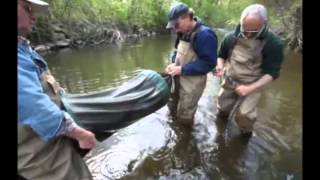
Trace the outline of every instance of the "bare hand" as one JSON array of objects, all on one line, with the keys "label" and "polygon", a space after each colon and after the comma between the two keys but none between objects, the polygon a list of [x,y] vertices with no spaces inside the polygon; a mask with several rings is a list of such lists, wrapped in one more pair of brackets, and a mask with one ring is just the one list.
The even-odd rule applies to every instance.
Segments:
[{"label": "bare hand", "polygon": [[224,68],[222,67],[217,67],[215,68],[216,72],[215,70],[214,75],[220,77],[224,75]]},{"label": "bare hand", "polygon": [[240,96],[246,96],[253,92],[255,90],[252,86],[248,85],[240,85],[236,87],[235,92]]},{"label": "bare hand", "polygon": [[74,129],[72,133],[71,133],[73,138],[77,140],[81,149],[91,149],[96,145],[96,141],[97,141],[94,134],[91,132],[80,127],[78,127]]},{"label": "bare hand", "polygon": [[170,64],[166,67],[165,72],[169,74],[170,71],[171,73],[171,70],[174,65],[174,63]]},{"label": "bare hand", "polygon": [[165,71],[167,71],[165,72],[171,75],[171,76],[180,75],[181,73],[181,66],[177,66],[173,63],[169,65],[168,65]]}]

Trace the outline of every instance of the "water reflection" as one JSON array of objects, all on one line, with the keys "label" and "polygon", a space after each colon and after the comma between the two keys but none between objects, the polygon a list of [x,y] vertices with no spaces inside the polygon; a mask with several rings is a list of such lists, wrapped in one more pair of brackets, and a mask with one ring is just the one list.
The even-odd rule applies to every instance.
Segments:
[{"label": "water reflection", "polygon": [[53,54],[46,57],[48,61],[52,74],[56,76],[63,87],[65,87],[68,92],[73,93],[80,93],[104,89],[116,86],[132,77],[142,69],[150,69],[162,72],[168,61],[168,53],[171,48],[170,40],[168,37],[164,38],[159,37],[156,41],[153,38],[141,40],[138,44],[133,45],[131,44],[126,44],[121,47],[116,46],[105,48],[88,48],[77,50],[64,52],[57,54]]}]

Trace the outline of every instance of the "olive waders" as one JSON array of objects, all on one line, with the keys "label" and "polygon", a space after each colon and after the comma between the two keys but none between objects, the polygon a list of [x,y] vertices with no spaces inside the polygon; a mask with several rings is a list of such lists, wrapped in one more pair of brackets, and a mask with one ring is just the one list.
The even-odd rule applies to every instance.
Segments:
[{"label": "olive waders", "polygon": [[[235,42],[235,46],[231,52],[230,58],[227,59],[225,63],[225,77],[222,83],[222,88],[219,93],[218,104],[218,116],[222,117],[226,117],[230,112],[238,98],[238,96],[235,92],[235,87],[240,84],[245,85],[250,84],[260,79],[263,75],[262,69],[260,67],[262,63],[262,54],[261,52],[265,43],[264,41],[253,39],[254,40],[237,38]],[[235,118],[238,126],[242,133],[248,133],[252,132],[254,123],[255,123],[257,115],[257,109],[256,107],[259,101],[261,94],[261,90],[256,90],[244,98],[236,113]]]},{"label": "olive waders", "polygon": [[[173,116],[176,116],[176,120],[181,124],[188,126],[193,126],[193,121],[194,115],[196,111],[198,102],[203,92],[206,85],[206,81],[207,77],[206,75],[196,75],[192,76],[182,75],[180,76],[176,76],[174,77],[172,94],[171,98],[172,102],[169,101],[169,107]],[[192,43],[199,27],[197,30],[193,32],[190,36],[190,41],[185,41],[180,39],[177,48],[177,52],[175,62],[176,66],[181,66],[188,63],[196,61],[198,58],[192,47]]]},{"label": "olive waders", "polygon": [[[63,136],[60,136],[46,142],[39,137],[30,127],[22,125],[18,123],[18,174],[29,180],[92,180],[91,175],[85,163],[76,150],[71,139]],[[61,102],[59,92],[62,89],[48,70],[41,73],[41,82],[44,92],[50,97],[53,102],[61,108]]]}]

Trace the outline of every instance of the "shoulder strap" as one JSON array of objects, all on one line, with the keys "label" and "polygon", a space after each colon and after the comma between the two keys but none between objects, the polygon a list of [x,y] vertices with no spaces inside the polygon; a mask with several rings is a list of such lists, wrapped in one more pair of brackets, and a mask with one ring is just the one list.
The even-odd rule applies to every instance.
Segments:
[{"label": "shoulder strap", "polygon": [[194,42],[196,38],[197,33],[201,30],[200,26],[201,28],[201,24],[200,23],[196,25],[198,26],[192,31],[190,39],[191,46],[193,47]]},{"label": "shoulder strap", "polygon": [[182,34],[183,33],[177,33],[177,36],[174,47],[177,48],[179,43],[180,38],[181,40]]},{"label": "shoulder strap", "polygon": [[231,41],[231,45],[229,49],[227,58],[228,60],[231,56],[233,50],[236,44],[237,44],[238,38],[234,36],[232,36]]},{"label": "shoulder strap", "polygon": [[44,60],[37,52],[33,51],[32,52],[31,57],[33,62],[35,63],[40,70],[41,73],[45,71],[48,71],[49,70],[47,64]]},{"label": "shoulder strap", "polygon": [[181,33],[177,33],[177,37],[175,43],[175,47],[176,49],[178,45],[180,40],[183,40],[191,43],[192,47],[195,40],[196,36],[196,35],[200,30],[201,25],[199,22],[194,29],[190,33],[186,34]]}]

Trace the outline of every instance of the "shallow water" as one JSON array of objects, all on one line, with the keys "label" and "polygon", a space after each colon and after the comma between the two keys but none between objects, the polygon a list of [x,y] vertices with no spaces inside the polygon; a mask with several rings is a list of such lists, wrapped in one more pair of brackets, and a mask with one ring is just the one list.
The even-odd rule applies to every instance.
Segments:
[{"label": "shallow water", "polygon": [[[210,76],[208,85],[199,103],[199,107],[196,114],[194,127],[191,133],[176,125],[168,116],[167,106],[154,113],[140,120],[136,123],[114,134],[85,156],[88,164],[97,179],[231,179],[286,179],[286,177],[293,177],[293,179],[302,179],[302,58],[300,54],[296,54],[290,51],[286,51],[286,57],[280,77],[264,92],[258,107],[258,119],[255,125],[254,135],[247,141],[242,138],[234,137],[230,143],[226,144],[223,135],[223,123],[216,121],[215,114],[217,93],[219,89],[219,79]],[[162,72],[167,63],[170,51],[173,45],[174,37],[168,36],[158,36],[151,38],[143,39],[135,44],[124,44],[120,46],[81,49],[73,51],[69,50],[55,54],[50,55],[46,57],[51,71],[59,82],[70,93],[88,92],[116,86],[129,79],[143,69],[150,69]],[[90,159],[96,157],[96,162]]]}]

